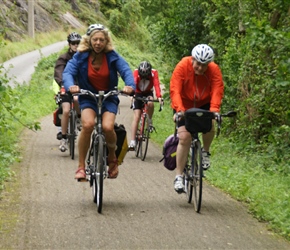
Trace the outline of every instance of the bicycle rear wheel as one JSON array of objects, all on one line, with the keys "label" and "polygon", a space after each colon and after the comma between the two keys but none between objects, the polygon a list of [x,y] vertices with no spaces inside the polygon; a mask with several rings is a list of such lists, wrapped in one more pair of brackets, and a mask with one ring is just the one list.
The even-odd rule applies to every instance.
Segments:
[{"label": "bicycle rear wheel", "polygon": [[97,205],[98,209],[98,213],[102,213],[103,197],[103,184],[104,178],[105,162],[105,154],[106,154],[104,141],[104,137],[100,134],[97,138],[97,143],[93,146],[95,146],[94,155],[95,172],[93,180],[93,189],[94,201]]},{"label": "bicycle rear wheel", "polygon": [[202,159],[202,154],[201,145],[200,141],[196,141],[198,142],[195,142],[194,153],[194,164],[192,173],[193,175],[192,186],[193,184],[193,192],[194,200],[193,200],[195,211],[199,213],[201,208],[202,198],[202,185],[203,179],[202,181],[203,176]]},{"label": "bicycle rear wheel", "polygon": [[76,114],[74,110],[71,110],[70,112],[69,119],[68,136],[69,150],[71,158],[72,159],[74,159],[75,151],[75,147],[76,129]]}]

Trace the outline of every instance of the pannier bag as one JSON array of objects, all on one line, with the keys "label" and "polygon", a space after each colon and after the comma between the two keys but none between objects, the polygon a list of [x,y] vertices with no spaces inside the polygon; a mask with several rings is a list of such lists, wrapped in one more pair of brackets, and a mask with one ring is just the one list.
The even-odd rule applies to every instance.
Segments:
[{"label": "pannier bag", "polygon": [[184,115],[185,119],[185,126],[187,130],[191,133],[195,133],[199,132],[206,133],[210,131],[212,127],[212,119],[214,119],[214,117],[213,113],[207,110],[200,109],[196,108],[192,108],[185,111]]},{"label": "pannier bag", "polygon": [[165,168],[171,171],[173,171],[176,167],[176,153],[177,147],[179,140],[178,135],[171,134],[171,135],[167,137],[164,143],[163,148],[163,158],[158,162],[164,161],[163,164]]},{"label": "pannier bag", "polygon": [[61,106],[57,108],[53,113],[53,122],[55,126],[61,126],[61,122],[62,110]]},{"label": "pannier bag", "polygon": [[118,165],[121,165],[123,161],[128,150],[127,133],[125,128],[123,124],[117,125],[119,124],[115,123],[114,128],[115,132],[117,136],[117,141],[116,156],[118,159]]}]

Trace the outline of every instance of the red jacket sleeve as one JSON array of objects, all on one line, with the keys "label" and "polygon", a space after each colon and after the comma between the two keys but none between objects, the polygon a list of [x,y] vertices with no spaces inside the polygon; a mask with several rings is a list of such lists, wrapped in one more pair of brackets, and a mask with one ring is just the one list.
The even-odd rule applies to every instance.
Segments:
[{"label": "red jacket sleeve", "polygon": [[155,91],[156,97],[158,98],[162,97],[160,86],[159,76],[158,75],[158,71],[153,69],[152,71],[153,75],[153,84]]}]

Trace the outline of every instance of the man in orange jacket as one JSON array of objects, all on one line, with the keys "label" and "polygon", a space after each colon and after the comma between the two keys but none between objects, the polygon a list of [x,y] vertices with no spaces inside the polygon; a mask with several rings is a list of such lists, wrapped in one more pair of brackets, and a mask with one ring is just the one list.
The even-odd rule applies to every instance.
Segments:
[{"label": "man in orange jacket", "polygon": [[[172,75],[170,83],[170,89],[171,105],[174,111],[174,119],[177,112],[182,114],[187,110],[194,107],[212,111],[219,113],[224,91],[224,87],[221,70],[218,65],[213,62],[214,54],[212,48],[205,44],[199,44],[192,49],[192,56],[184,57],[176,66]],[[179,143],[177,148],[176,161],[177,165],[176,170],[176,177],[174,183],[174,187],[177,192],[180,193],[184,192],[183,174],[184,166],[186,165],[187,157],[191,143],[191,135],[186,129],[184,119],[178,120],[178,131]],[[209,149],[214,137],[214,127],[213,125],[211,131],[202,135],[203,143],[203,151],[202,153],[203,159],[202,165],[205,171],[210,167],[210,156]]]}]

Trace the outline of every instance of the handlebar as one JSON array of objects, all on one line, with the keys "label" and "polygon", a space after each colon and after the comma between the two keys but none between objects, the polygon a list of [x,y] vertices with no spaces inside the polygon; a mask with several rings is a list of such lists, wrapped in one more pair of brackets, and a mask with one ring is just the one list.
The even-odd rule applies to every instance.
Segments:
[{"label": "handlebar", "polygon": [[[137,100],[141,100],[142,102],[147,104],[149,102],[159,102],[159,100],[157,99],[151,99],[147,97],[139,97],[133,96],[133,98]],[[161,102],[160,105],[159,112],[163,110],[164,102],[163,98],[162,100],[162,104]]]},{"label": "handlebar", "polygon": [[227,117],[231,118],[236,116],[237,114],[237,112],[235,111],[230,111],[224,114],[214,113],[213,111],[215,119],[216,120],[218,124],[218,128],[216,137],[218,137],[220,133],[221,125],[222,121],[222,117]]},{"label": "handlebar", "polygon": [[[212,118],[215,119],[218,125],[218,127],[216,128],[218,128],[217,132],[216,137],[218,137],[220,133],[222,120],[223,117],[227,117],[231,118],[236,116],[237,114],[237,112],[235,111],[229,111],[229,112],[222,114],[221,114],[214,112],[209,112],[212,114]],[[183,112],[180,112],[176,113],[175,120],[176,125],[178,121],[183,117],[184,117],[184,113]]]},{"label": "handlebar", "polygon": [[106,91],[98,91],[98,93],[94,93],[88,90],[82,89],[80,89],[78,93],[74,93],[73,96],[86,95],[92,97],[97,103],[97,98],[101,98],[103,100],[107,99],[110,96],[122,94],[120,95],[130,96],[126,94],[123,91],[119,90],[112,90],[106,93],[104,92]]}]

